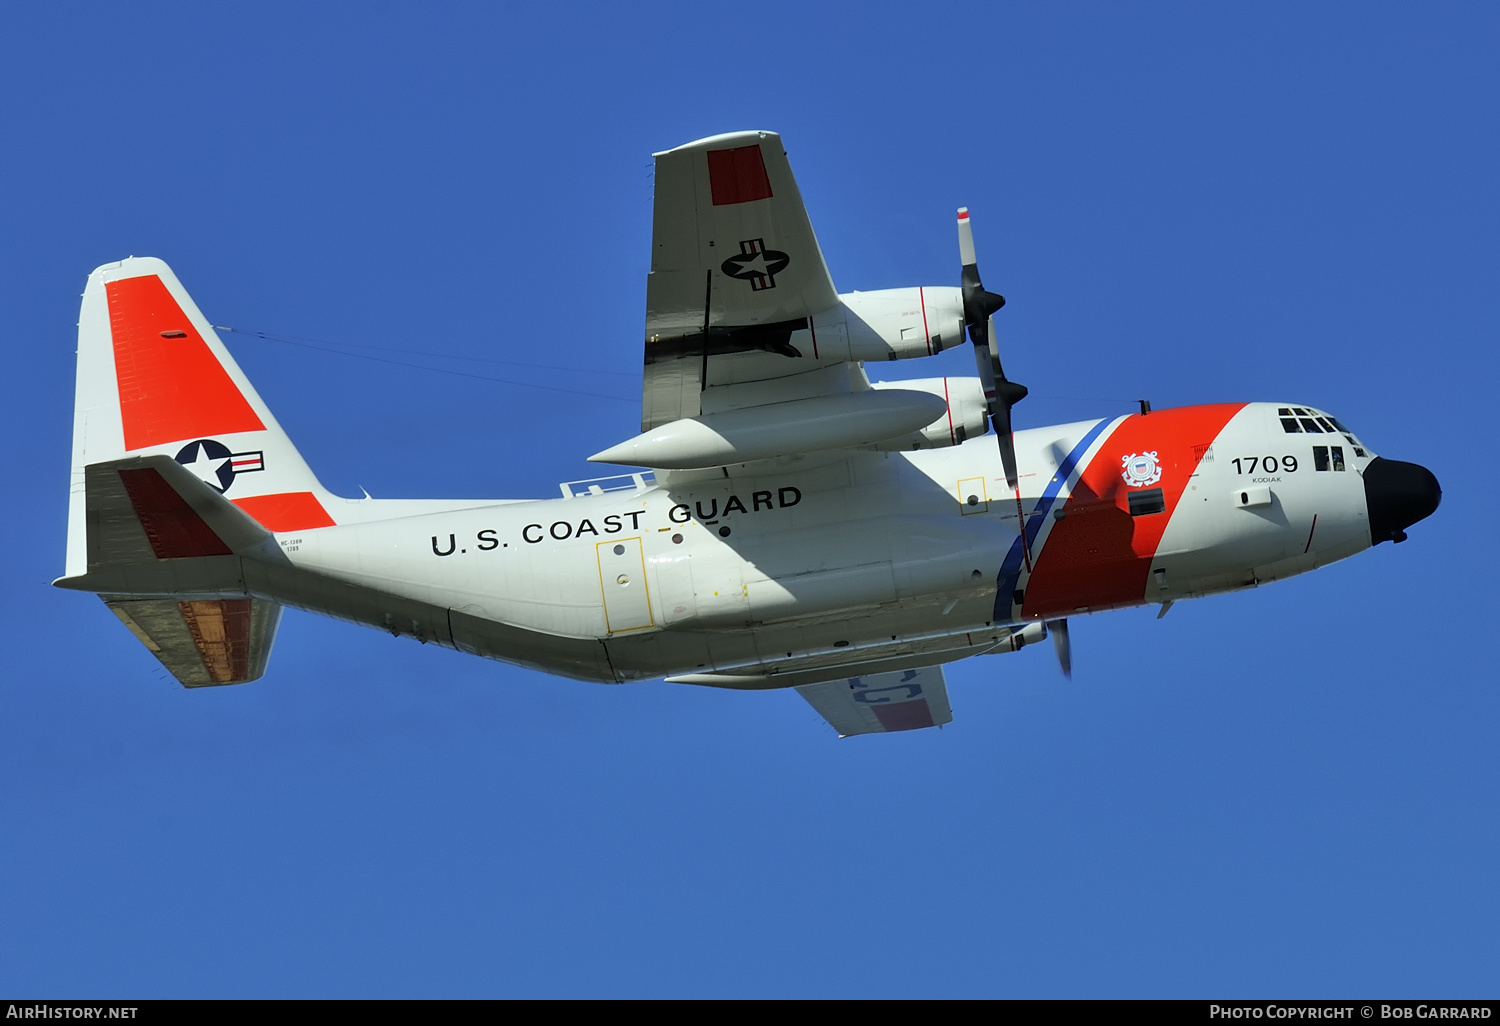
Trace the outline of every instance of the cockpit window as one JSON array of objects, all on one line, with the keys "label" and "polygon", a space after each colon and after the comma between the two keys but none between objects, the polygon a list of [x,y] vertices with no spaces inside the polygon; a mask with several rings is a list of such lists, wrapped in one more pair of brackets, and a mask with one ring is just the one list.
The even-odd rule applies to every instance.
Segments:
[{"label": "cockpit window", "polygon": [[[1284,433],[1342,434],[1357,457],[1366,459],[1368,455],[1355,435],[1339,420],[1315,409],[1295,407],[1279,407],[1276,412]],[[1318,447],[1327,455],[1328,447]],[[1331,469],[1326,464],[1318,469]],[[1335,447],[1335,451],[1342,452],[1342,447]]]},{"label": "cockpit window", "polygon": [[1353,449],[1354,454],[1358,457],[1363,458],[1367,455],[1360,442],[1353,434],[1351,430],[1336,418],[1328,415],[1328,419],[1339,432],[1342,433]]}]

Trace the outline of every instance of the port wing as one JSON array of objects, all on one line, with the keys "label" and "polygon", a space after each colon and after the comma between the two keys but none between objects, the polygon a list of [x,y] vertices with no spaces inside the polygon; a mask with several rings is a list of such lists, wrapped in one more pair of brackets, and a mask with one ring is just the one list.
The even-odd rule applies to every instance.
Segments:
[{"label": "port wing", "polygon": [[843,737],[859,734],[902,731],[942,725],[952,721],[952,714],[941,665],[848,678],[801,686],[796,689],[821,716]]},{"label": "port wing", "polygon": [[838,298],[778,134],[754,130],[704,139],[655,155],[655,190],[651,271],[648,277],[642,431],[704,412],[701,394],[713,386],[806,373],[816,360],[810,338],[811,318],[839,306]]}]

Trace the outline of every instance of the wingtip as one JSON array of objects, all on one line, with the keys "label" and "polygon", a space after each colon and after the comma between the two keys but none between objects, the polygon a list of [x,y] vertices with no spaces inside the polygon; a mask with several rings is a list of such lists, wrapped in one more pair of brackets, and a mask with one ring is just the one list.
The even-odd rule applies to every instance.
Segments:
[{"label": "wingtip", "polygon": [[147,256],[133,256],[99,265],[90,274],[90,279],[114,280],[137,277],[152,274],[172,273],[168,264],[159,258]]},{"label": "wingtip", "polygon": [[773,139],[779,139],[779,133],[768,130],[743,130],[719,134],[697,139],[653,154],[653,158],[679,152],[700,149],[732,147],[736,145],[748,145],[758,141],[762,142]]}]

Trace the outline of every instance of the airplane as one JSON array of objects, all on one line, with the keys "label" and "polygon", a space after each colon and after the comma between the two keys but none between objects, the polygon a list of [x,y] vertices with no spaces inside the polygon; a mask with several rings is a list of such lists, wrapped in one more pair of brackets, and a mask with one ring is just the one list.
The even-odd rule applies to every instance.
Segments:
[{"label": "airplane", "polygon": [[[958,210],[959,284],[837,293],[778,134],[754,130],[708,138],[658,153],[645,333],[641,433],[589,458],[633,471],[561,486],[561,497],[530,500],[396,500],[337,497],[321,485],[168,265],[132,256],[91,273],[81,304],[65,575],[55,585],[96,594],[184,687],[242,684],[262,677],[284,606],[322,613],[425,642],[580,680],[616,683],[650,680],[737,689],[795,688],[841,736],[938,727],[953,720],[942,666],[969,656],[1012,652],[1051,636],[1065,674],[1071,674],[1068,620],[1084,613],[1173,602],[1286,579],[1405,535],[1439,506],[1441,487],[1427,468],[1376,456],[1343,421],[1306,402],[1236,402],[1156,410],[1015,431],[1011,410],[1028,392],[1004,375],[993,318],[1006,301],[981,283],[968,209]],[[927,358],[965,343],[975,353],[978,376],[870,381],[872,362]]]}]

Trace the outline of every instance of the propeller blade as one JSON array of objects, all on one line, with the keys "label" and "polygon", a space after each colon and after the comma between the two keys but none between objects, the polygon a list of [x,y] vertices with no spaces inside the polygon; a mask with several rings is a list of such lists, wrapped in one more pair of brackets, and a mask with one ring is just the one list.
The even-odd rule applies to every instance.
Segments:
[{"label": "propeller blade", "polygon": [[957,213],[959,242],[961,265],[966,268],[971,267],[976,267],[975,280],[977,285],[977,263],[973,241],[972,226],[969,219],[969,212],[967,207],[959,208]]},{"label": "propeller blade", "polygon": [[964,207],[958,210],[958,227],[965,322],[969,329],[971,341],[977,345],[988,340],[986,329],[987,319],[1006,304],[1003,296],[985,290],[979,276],[968,209]]},{"label": "propeller blade", "polygon": [[[991,363],[986,397],[989,402],[993,427],[996,433],[1003,467],[1008,487],[1014,492],[1018,487],[1018,474],[1011,414],[1012,407],[1029,393],[1026,387],[1006,379],[998,354],[998,345],[992,344],[986,347]],[[995,339],[994,321],[992,315],[988,320],[989,337]]]},{"label": "propeller blade", "polygon": [[986,337],[976,337],[973,343],[977,368],[987,406],[987,412],[993,412],[995,407],[996,383],[994,372],[995,362]]},{"label": "propeller blade", "polygon": [[1009,410],[996,413],[991,419],[996,433],[1003,468],[1008,488],[1013,492],[1017,491],[1019,481],[1013,436],[1010,427]]},{"label": "propeller blade", "polygon": [[998,397],[991,403],[992,411],[991,420],[996,436],[1004,472],[1008,487],[1014,493],[1018,488],[1018,473],[1014,442],[1010,404],[999,401]]},{"label": "propeller blade", "polygon": [[961,279],[965,321],[972,344],[992,423],[995,430],[1007,484],[1014,492],[1018,487],[1018,474],[1010,409],[1028,394],[1026,387],[1010,381],[1005,377],[998,350],[998,342],[993,317],[1005,304],[1004,297],[985,290],[979,273],[969,212],[967,207],[958,209],[958,230],[961,266]]},{"label": "propeller blade", "polygon": [[1065,678],[1071,680],[1071,650],[1067,619],[1058,619],[1047,622],[1048,630],[1052,637],[1062,672]]}]

